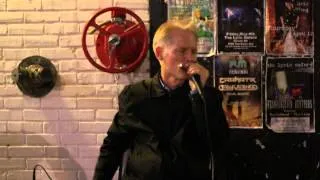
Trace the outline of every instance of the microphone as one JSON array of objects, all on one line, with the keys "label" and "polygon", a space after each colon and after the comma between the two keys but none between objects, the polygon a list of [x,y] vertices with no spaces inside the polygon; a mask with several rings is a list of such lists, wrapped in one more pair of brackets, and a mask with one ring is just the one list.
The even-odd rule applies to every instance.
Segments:
[{"label": "microphone", "polygon": [[[199,74],[192,74],[190,78],[190,80],[192,80],[196,87],[196,89],[200,96],[203,96],[201,83],[200,76]],[[188,66],[184,64],[181,63],[177,66],[181,69],[186,72],[188,70]]]}]

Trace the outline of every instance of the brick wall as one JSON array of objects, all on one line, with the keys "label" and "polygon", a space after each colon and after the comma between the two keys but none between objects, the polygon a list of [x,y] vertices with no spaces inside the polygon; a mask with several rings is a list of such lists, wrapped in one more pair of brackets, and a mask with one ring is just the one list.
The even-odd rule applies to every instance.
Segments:
[{"label": "brick wall", "polygon": [[[92,179],[93,169],[95,165],[100,146],[107,130],[117,109],[117,96],[125,84],[134,82],[149,76],[147,59],[134,73],[112,74],[99,71],[86,60],[81,47],[81,38],[85,24],[97,10],[113,6],[119,6],[129,8],[139,15],[148,26],[149,19],[148,0],[4,0],[0,0],[0,131],[0,180],[17,180],[32,179],[32,169],[37,164],[43,165],[54,180],[71,180],[75,179],[84,180]],[[59,79],[56,86],[47,96],[40,98],[34,98],[23,95],[11,79],[11,72],[24,58],[35,55],[43,56],[51,60],[57,68]],[[37,171],[37,179],[47,179],[44,172]],[[93,41],[89,41],[89,48],[93,49]]]}]

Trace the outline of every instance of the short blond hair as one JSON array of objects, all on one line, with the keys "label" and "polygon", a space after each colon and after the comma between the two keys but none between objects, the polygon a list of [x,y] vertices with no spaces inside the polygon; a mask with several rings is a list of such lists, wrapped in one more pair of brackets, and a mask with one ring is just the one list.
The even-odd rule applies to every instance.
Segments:
[{"label": "short blond hair", "polygon": [[183,19],[181,20],[169,20],[159,26],[159,27],[156,31],[153,38],[153,51],[155,52],[156,47],[160,44],[163,43],[165,44],[170,43],[170,39],[171,39],[170,33],[174,30],[178,29],[192,32],[197,40],[196,27],[196,25],[189,19]]}]

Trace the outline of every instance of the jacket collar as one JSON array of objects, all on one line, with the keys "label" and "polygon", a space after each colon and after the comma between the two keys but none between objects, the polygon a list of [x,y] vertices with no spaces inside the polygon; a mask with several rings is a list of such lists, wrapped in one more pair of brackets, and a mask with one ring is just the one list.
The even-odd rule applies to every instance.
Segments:
[{"label": "jacket collar", "polygon": [[152,77],[151,82],[151,87],[152,95],[153,97],[157,97],[162,96],[168,94],[175,94],[182,95],[187,94],[190,92],[190,88],[187,81],[181,86],[173,90],[171,90],[165,86],[166,85],[162,82],[160,73],[158,73]]}]

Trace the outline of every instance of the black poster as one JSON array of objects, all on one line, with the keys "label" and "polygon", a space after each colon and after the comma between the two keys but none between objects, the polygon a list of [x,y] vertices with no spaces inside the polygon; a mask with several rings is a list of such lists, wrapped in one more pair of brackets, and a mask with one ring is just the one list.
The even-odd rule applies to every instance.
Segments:
[{"label": "black poster", "polygon": [[276,132],[315,132],[314,109],[314,62],[312,58],[268,58],[266,66],[266,124],[268,127]]},{"label": "black poster", "polygon": [[261,56],[248,56],[220,55],[215,58],[215,87],[221,91],[223,95],[223,100],[222,105],[228,122],[230,127],[235,128],[262,128],[263,121],[262,114],[262,107],[261,102],[262,98],[261,79]]},{"label": "black poster", "polygon": [[247,52],[254,52],[263,53],[264,49],[264,10],[263,6],[264,2],[263,0],[218,0],[218,53]]}]

